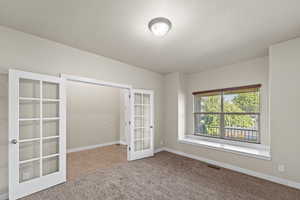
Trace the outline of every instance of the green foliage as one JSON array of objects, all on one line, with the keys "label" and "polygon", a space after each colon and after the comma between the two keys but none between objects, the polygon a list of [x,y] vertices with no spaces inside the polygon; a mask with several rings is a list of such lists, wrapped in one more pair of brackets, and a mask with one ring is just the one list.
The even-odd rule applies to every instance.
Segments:
[{"label": "green foliage", "polygon": [[237,105],[239,108],[245,112],[259,112],[259,96],[257,92],[250,92],[248,93],[241,93],[236,96],[233,100],[233,103]]},{"label": "green foliage", "polygon": [[[249,115],[225,115],[225,126],[232,127],[241,127],[248,128],[253,126],[254,125],[254,121],[252,119]],[[243,111],[237,104],[231,103],[226,103],[225,102],[224,107],[227,113],[228,112],[243,112]]]},{"label": "green foliage", "polygon": [[[250,92],[248,93],[241,93],[234,96],[231,100],[224,102],[224,112],[259,112],[259,97],[258,93]],[[224,119],[226,127],[240,127],[249,128],[255,126],[255,120],[251,116],[247,115],[225,115],[225,119]],[[203,130],[202,131],[207,134],[214,135],[218,135],[218,129],[212,127],[220,127],[220,115],[216,114],[210,114],[208,115],[203,115],[201,118],[201,122]],[[220,96],[210,96],[208,97],[202,97],[202,101],[201,112],[221,112],[221,103]]]},{"label": "green foliage", "polygon": [[[215,128],[210,128],[213,127],[218,127],[220,124],[220,120],[219,115],[204,115],[201,119],[201,124],[203,124],[204,133],[208,133],[212,135],[218,134],[218,130]],[[221,110],[221,101],[220,96],[210,96],[208,97],[204,97],[202,98],[202,102],[203,102],[201,110],[204,112],[220,112]]]},{"label": "green foliage", "polygon": [[203,102],[201,110],[204,112],[220,112],[221,110],[221,99],[219,95],[214,96],[202,97],[202,102]]}]

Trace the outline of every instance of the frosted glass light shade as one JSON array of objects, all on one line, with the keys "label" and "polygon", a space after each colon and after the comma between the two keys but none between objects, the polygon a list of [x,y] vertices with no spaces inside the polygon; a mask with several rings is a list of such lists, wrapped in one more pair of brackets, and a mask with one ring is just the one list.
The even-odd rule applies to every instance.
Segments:
[{"label": "frosted glass light shade", "polygon": [[150,31],[156,36],[161,37],[167,34],[170,30],[172,25],[169,19],[161,17],[159,17],[151,20],[148,25]]}]

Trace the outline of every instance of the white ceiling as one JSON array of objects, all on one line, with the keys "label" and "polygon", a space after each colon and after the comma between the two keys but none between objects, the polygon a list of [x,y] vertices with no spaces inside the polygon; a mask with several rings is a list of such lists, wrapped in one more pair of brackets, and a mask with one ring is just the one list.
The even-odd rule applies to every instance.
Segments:
[{"label": "white ceiling", "polygon": [[[267,55],[267,48],[272,44],[300,36],[300,0],[147,0],[24,0],[0,0],[0,24],[9,27],[55,41],[74,47],[118,60],[139,67],[162,73],[178,71],[190,73],[213,67],[229,64],[259,56]],[[147,28],[148,22],[153,18],[161,16],[169,18],[173,24],[172,29],[167,36],[160,38],[154,37]]]}]

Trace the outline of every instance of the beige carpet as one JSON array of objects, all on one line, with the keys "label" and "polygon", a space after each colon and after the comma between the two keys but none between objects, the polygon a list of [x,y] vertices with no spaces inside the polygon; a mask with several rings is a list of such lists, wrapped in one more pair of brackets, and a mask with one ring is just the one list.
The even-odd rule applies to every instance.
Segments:
[{"label": "beige carpet", "polygon": [[295,200],[300,199],[300,190],[297,190],[238,173],[223,169],[218,170],[207,167],[204,163],[172,154],[167,152],[161,152],[151,158],[130,162],[121,163],[111,168],[101,169],[92,172],[88,174],[69,181],[65,183],[27,197],[23,200],[91,200],[115,200],[119,199],[130,200],[214,200]]},{"label": "beige carpet", "polygon": [[108,146],[92,149],[78,152],[68,153],[67,156],[67,180],[77,179],[79,177],[83,176],[92,172],[98,169],[102,169],[111,168],[116,166],[120,164],[128,162],[127,159],[127,146],[123,145],[112,145]]}]

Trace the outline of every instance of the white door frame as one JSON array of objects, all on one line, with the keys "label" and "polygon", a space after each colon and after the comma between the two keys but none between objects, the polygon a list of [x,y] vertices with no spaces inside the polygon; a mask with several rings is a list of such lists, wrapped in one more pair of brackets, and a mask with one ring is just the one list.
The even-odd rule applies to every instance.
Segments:
[{"label": "white door frame", "polygon": [[[9,199],[13,200],[47,188],[66,181],[66,125],[65,121],[66,117],[65,100],[65,88],[64,81],[58,77],[40,74],[10,69],[9,72],[9,139],[9,150],[8,154],[9,168]],[[60,84],[59,95],[60,93],[59,102],[59,120],[60,120],[59,125],[59,153],[57,154],[59,157],[59,171],[49,175],[42,176],[42,159],[44,158],[42,154],[42,150],[40,147],[40,157],[38,158],[40,163],[40,177],[23,183],[19,183],[19,163],[20,165],[19,156],[19,119],[19,80],[20,78],[36,80],[40,81],[40,85],[43,81],[48,82],[52,82]],[[42,84],[40,86],[40,93],[41,93],[39,98],[23,98],[26,99],[32,99],[40,101],[42,100]],[[40,136],[39,138],[41,146],[43,141],[42,129],[40,126]],[[43,117],[41,112],[38,118],[41,124]],[[40,106],[42,107],[41,101]]]},{"label": "white door frame", "polygon": [[[115,82],[108,82],[95,79],[78,76],[71,75],[67,74],[61,74],[60,77],[66,81],[80,82],[83,83],[92,84],[102,86],[118,88],[123,89],[128,89],[129,91],[130,97],[129,95],[130,101],[129,99],[131,107],[133,106],[133,101],[131,100],[133,96],[133,87],[130,85],[114,83]],[[127,145],[127,158],[128,160],[132,160],[132,158],[130,152],[130,145]],[[134,118],[131,112],[130,113],[131,108],[129,111],[130,112],[129,115],[130,122],[128,123],[132,124],[133,121],[134,123]],[[133,126],[130,126],[130,136],[133,132]],[[130,142],[130,138],[131,138],[129,135],[128,140],[128,144],[132,144]]]}]

